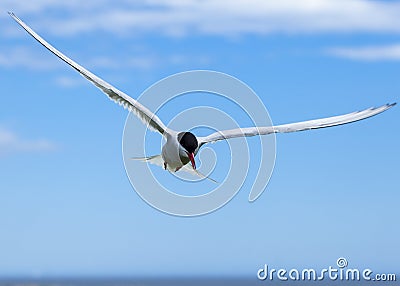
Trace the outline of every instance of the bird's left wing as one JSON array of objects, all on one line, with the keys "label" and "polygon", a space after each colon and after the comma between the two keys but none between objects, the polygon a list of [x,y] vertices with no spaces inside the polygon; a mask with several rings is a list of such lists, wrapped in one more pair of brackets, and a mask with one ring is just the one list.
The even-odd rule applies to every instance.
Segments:
[{"label": "bird's left wing", "polygon": [[275,133],[285,133],[308,130],[329,127],[346,124],[365,119],[383,112],[394,106],[396,103],[388,104],[375,108],[371,108],[343,115],[326,118],[293,123],[275,126],[263,127],[255,127],[234,129],[216,132],[208,136],[198,138],[199,144],[200,146],[207,143],[234,138],[261,135],[265,135]]},{"label": "bird's left wing", "polygon": [[132,112],[148,126],[151,130],[160,132],[164,136],[170,133],[170,131],[157,116],[137,101],[118,89],[106,82],[83,67],[59,51],[47,42],[13,13],[9,11],[9,15],[24,29],[34,38],[47,49],[81,74],[85,78],[101,90],[112,100]]}]

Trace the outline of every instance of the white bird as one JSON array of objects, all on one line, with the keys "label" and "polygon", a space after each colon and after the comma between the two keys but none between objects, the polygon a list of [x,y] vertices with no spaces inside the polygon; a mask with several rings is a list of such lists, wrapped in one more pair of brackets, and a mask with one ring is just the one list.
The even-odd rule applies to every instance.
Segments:
[{"label": "white bird", "polygon": [[[103,80],[60,52],[41,37],[13,13],[9,12],[10,16],[35,39],[46,48],[77,71],[84,77],[106,94],[110,99],[132,112],[147,125],[147,127],[153,131],[157,131],[165,137],[166,142],[162,148],[162,153],[159,155],[138,159],[162,166],[168,171],[175,172],[181,169],[187,171],[191,172],[201,177],[206,177],[196,170],[195,157],[199,150],[199,148],[205,144],[228,139],[247,136],[264,135],[275,133],[285,133],[330,127],[350,123],[368,118],[383,112],[394,106],[397,103],[387,104],[379,107],[375,107],[343,115],[326,118],[274,126],[241,128],[216,132],[206,137],[197,137],[190,132],[178,132],[170,129],[154,114],[144,106],[134,99]],[[190,161],[191,165],[187,165]]]}]

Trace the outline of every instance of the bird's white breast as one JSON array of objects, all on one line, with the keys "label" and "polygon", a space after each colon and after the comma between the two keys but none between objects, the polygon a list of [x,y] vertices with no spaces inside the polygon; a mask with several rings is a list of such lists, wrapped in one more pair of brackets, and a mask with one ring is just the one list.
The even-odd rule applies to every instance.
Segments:
[{"label": "bird's white breast", "polygon": [[167,141],[164,145],[162,149],[162,157],[165,163],[167,163],[167,166],[169,170],[174,171],[178,168],[182,168],[183,164],[180,158],[180,145],[176,137],[177,136],[172,135],[167,137]]}]

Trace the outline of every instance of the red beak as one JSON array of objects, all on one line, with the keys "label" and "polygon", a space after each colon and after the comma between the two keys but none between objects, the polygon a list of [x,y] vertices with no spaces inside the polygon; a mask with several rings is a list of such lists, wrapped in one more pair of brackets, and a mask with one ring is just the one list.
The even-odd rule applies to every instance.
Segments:
[{"label": "red beak", "polygon": [[194,158],[194,153],[188,153],[189,158],[193,167],[193,169],[196,169],[196,166]]}]

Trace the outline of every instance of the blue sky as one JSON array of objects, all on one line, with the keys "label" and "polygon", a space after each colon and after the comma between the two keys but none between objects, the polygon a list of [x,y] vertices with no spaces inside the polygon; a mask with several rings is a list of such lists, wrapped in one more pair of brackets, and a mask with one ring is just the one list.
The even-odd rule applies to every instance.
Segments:
[{"label": "blue sky", "polygon": [[[235,76],[250,86],[264,102],[274,123],[278,124],[336,115],[392,102],[399,102],[400,38],[400,1],[288,1],[267,4],[262,1],[173,1],[161,0],[132,3],[128,1],[69,1],[65,3],[42,0],[28,2],[5,0],[0,6],[0,71],[2,86],[0,109],[0,276],[115,275],[131,276],[160,275],[239,275],[255,277],[257,269],[266,263],[277,268],[334,266],[338,257],[346,257],[352,267],[369,268],[377,272],[398,272],[399,258],[399,158],[398,107],[371,119],[340,127],[277,136],[277,156],[275,170],[266,191],[255,203],[248,203],[249,184],[225,207],[209,215],[192,218],[173,217],[157,211],[142,201],[132,188],[125,173],[121,151],[122,134],[127,112],[111,102],[100,92],[29,37],[5,12],[13,11],[52,44],[83,65],[135,98],[153,83],[174,73],[197,69],[216,70]],[[162,113],[166,122],[174,116],[167,110]],[[210,99],[207,105],[219,104],[218,100]]]}]

